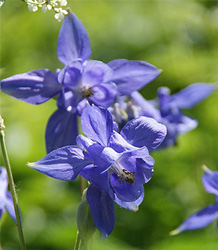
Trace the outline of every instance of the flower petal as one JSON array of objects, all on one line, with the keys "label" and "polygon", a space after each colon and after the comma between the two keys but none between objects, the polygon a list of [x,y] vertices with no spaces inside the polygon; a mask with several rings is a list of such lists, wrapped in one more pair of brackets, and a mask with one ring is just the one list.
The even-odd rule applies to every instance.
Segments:
[{"label": "flower petal", "polygon": [[88,137],[92,139],[105,146],[107,146],[108,142],[113,130],[113,121],[112,117],[110,113],[107,109],[100,108],[93,105],[94,106],[87,105],[87,106],[83,111],[81,117],[81,125],[83,133]]},{"label": "flower petal", "polygon": [[48,121],[46,129],[46,145],[47,151],[48,153],[58,148],[69,145],[75,145],[76,143],[76,138],[78,134],[77,119],[77,114],[65,111],[66,110],[58,109],[59,110],[55,111]]},{"label": "flower petal", "polygon": [[82,169],[93,162],[89,159],[85,159],[82,150],[78,148],[75,146],[66,146],[51,152],[39,161],[32,163],[28,163],[27,165],[38,171],[47,175],[53,178],[63,180],[69,181],[70,180],[74,180]]},{"label": "flower petal", "polygon": [[174,115],[170,115],[166,117],[161,120],[161,123],[165,125],[167,129],[167,134],[165,138],[158,149],[162,149],[169,146],[175,145],[177,141],[177,137],[182,134],[184,134],[196,128],[198,124],[197,120],[194,119],[190,117],[186,116],[181,113],[178,116]]},{"label": "flower petal", "polygon": [[84,26],[76,16],[76,15],[71,12],[64,18],[64,20],[58,38],[57,53],[59,60],[66,65],[72,61],[76,59],[80,58],[84,61],[90,57],[91,53],[89,38]]},{"label": "flower petal", "polygon": [[93,165],[89,165],[82,169],[82,170],[80,173],[81,176],[91,183],[97,186],[102,189],[110,195],[111,199],[115,200],[114,199],[114,194],[112,189],[109,183],[109,177],[108,172],[104,172],[102,173],[101,169],[98,167]]},{"label": "flower petal", "polygon": [[105,83],[111,80],[111,79],[113,75],[113,70],[106,64],[100,61],[94,60],[89,60],[91,61],[86,61],[84,64],[84,69],[82,79],[83,84],[86,86],[93,86],[97,84]]},{"label": "flower petal", "polygon": [[182,109],[188,109],[196,105],[202,101],[206,98],[213,93],[216,87],[215,84],[197,83],[189,86],[177,93],[171,96],[170,104],[173,105],[174,105]]},{"label": "flower petal", "polygon": [[105,191],[98,187],[92,184],[93,185],[90,185],[87,191],[87,201],[89,205],[94,222],[100,233],[102,237],[108,237],[109,235],[113,230],[115,222],[114,213],[114,206],[113,201],[110,197]]},{"label": "flower petal", "polygon": [[211,170],[204,166],[204,176],[202,177],[202,181],[206,191],[209,193],[216,194],[214,195],[218,196],[218,172],[214,171]]},{"label": "flower petal", "polygon": [[120,134],[114,131],[110,138],[109,145],[112,148],[117,152],[120,153],[124,152],[124,151],[137,149],[137,148],[128,143]]},{"label": "flower petal", "polygon": [[131,94],[131,99],[133,103],[134,104],[138,107],[140,108],[140,115],[143,116],[154,118],[155,120],[160,121],[161,117],[160,115],[160,111],[153,106],[150,102],[145,99],[144,98],[139,92],[136,91]]},{"label": "flower petal", "polygon": [[141,147],[146,146],[148,149],[150,151],[156,148],[161,144],[164,139],[166,135],[166,127],[152,118],[144,117],[139,117],[139,118],[132,120],[126,124],[123,128],[120,133],[124,138],[125,140],[131,144],[136,147]]},{"label": "flower petal", "polygon": [[4,208],[0,207],[0,220],[2,216],[2,215],[5,211],[4,212]]},{"label": "flower petal", "polygon": [[69,87],[75,87],[79,84],[80,84],[81,77],[83,69],[83,65],[81,60],[74,60],[61,70],[58,73],[58,81],[64,85],[64,86]]},{"label": "flower petal", "polygon": [[144,198],[144,192],[142,192],[142,193],[138,199],[132,202],[125,202],[119,199],[118,198],[115,194],[115,202],[120,206],[130,210],[137,211],[138,209],[138,207],[142,202]]},{"label": "flower petal", "polygon": [[154,66],[150,64],[143,61],[131,61],[124,59],[117,59],[119,60],[114,60],[108,63],[108,64],[114,71],[114,75],[112,81],[116,83],[118,88],[118,91],[120,95],[130,95],[132,92],[140,89],[147,84],[153,80],[159,75],[161,71]]},{"label": "flower petal", "polygon": [[10,216],[14,221],[16,224],[16,218],[14,206],[11,194],[10,192],[7,192],[6,197],[5,203],[5,207],[7,211]]},{"label": "flower petal", "polygon": [[205,227],[211,223],[216,219],[218,218],[218,204],[214,204],[216,205],[210,205],[207,207],[194,214],[184,222],[175,230],[171,232],[171,235],[177,234],[183,231],[199,229]]},{"label": "flower petal", "polygon": [[2,167],[0,167],[0,188],[1,186],[0,191],[0,200],[2,196],[3,197],[4,197],[8,187],[8,180],[6,168]]},{"label": "flower petal", "polygon": [[135,180],[137,183],[141,183],[144,184],[148,182],[152,177],[154,171],[153,170],[154,160],[151,156],[147,156],[147,161],[145,161],[141,159],[137,159],[136,162],[136,167]]},{"label": "flower petal", "polygon": [[80,102],[79,96],[75,95],[77,94],[69,88],[67,87],[63,87],[61,92],[58,98],[57,104],[59,108],[67,111],[72,113],[76,113],[77,111],[77,107],[79,100]]},{"label": "flower petal", "polygon": [[[99,169],[103,172],[106,170],[119,158],[120,154],[116,152],[111,148],[109,147],[105,147],[96,143],[95,143],[86,148],[88,156],[88,158],[92,159],[95,165],[97,165]],[[85,144],[84,146],[86,146]]]},{"label": "flower petal", "polygon": [[99,84],[93,87],[92,89],[94,93],[89,99],[91,102],[98,106],[104,107],[106,108],[112,106],[113,103],[117,93],[117,86],[113,83],[102,83],[104,84]]},{"label": "flower petal", "polygon": [[125,202],[130,202],[135,201],[141,196],[144,191],[143,184],[139,184],[135,182],[133,183],[128,183],[122,180],[114,174],[112,174],[110,180],[111,185],[118,199]]},{"label": "flower petal", "polygon": [[80,149],[87,151],[88,148],[95,143],[97,142],[94,142],[90,139],[82,135],[78,135],[76,139],[76,142]]},{"label": "flower petal", "polygon": [[1,91],[13,97],[25,102],[32,104],[40,104],[47,101],[52,97],[56,95],[60,92],[62,86],[58,82],[55,75],[47,69],[38,69],[40,70],[31,71],[26,73],[15,75],[11,77],[5,79],[0,82]]}]

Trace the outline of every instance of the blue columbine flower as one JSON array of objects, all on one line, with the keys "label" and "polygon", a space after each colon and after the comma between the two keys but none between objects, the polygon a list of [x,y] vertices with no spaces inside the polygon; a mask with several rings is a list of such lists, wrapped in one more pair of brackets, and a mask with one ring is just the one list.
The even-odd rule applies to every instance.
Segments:
[{"label": "blue columbine flower", "polygon": [[4,167],[0,167],[0,220],[2,215],[6,210],[12,219],[16,222],[16,217],[13,203],[11,194],[8,190],[8,183],[7,172],[5,168]]},{"label": "blue columbine flower", "polygon": [[48,152],[60,147],[76,143],[76,136],[78,135],[77,122],[77,117],[82,111],[86,104],[87,99],[92,103],[106,108],[112,105],[116,95],[130,95],[133,91],[138,90],[154,79],[159,75],[160,71],[154,66],[142,61],[115,60],[107,64],[100,61],[92,60],[87,60],[91,55],[91,49],[88,35],[83,25],[80,21],[73,13],[70,12],[65,18],[59,34],[57,46],[57,52],[58,58],[65,66],[62,70],[58,69],[55,74],[47,69],[40,69],[21,74],[15,75],[1,81],[1,91],[13,97],[31,104],[40,104],[47,101],[54,96],[58,96],[57,104],[58,108],[50,118],[47,125],[46,132],[46,144]]},{"label": "blue columbine flower", "polygon": [[160,147],[161,148],[167,147],[176,144],[177,137],[181,134],[184,134],[196,128],[198,124],[196,120],[183,114],[181,110],[184,109],[188,109],[194,106],[206,98],[216,89],[214,84],[197,83],[189,86],[174,95],[170,95],[170,90],[166,87],[162,87],[158,89],[157,100],[153,100],[149,101],[145,100],[141,94],[136,91],[132,93],[131,100],[127,103],[120,98],[119,103],[115,104],[113,109],[109,108],[115,119],[119,124],[121,128],[127,121],[140,116],[144,116],[151,117],[155,119],[159,122],[163,124],[167,127],[167,135]]},{"label": "blue columbine flower", "polygon": [[115,127],[110,112],[106,109],[88,105],[83,111],[81,117],[81,124],[83,133],[88,137],[81,135],[77,137],[77,146],[68,146],[52,151],[42,159],[34,163],[27,164],[42,173],[57,179],[69,181],[75,179],[79,174],[91,183],[88,189],[86,198],[89,205],[94,222],[101,234],[107,237],[112,231],[114,226],[114,208],[113,201],[125,208],[136,210],[138,206],[142,201],[144,196],[144,192],[143,185],[152,178],[154,161],[148,152],[159,146],[166,135],[166,127],[151,118],[141,117],[128,122],[119,133],[114,130]]},{"label": "blue columbine flower", "polygon": [[194,214],[182,224],[175,230],[171,232],[171,236],[182,232],[183,231],[199,229],[205,227],[211,223],[218,218],[218,172],[212,171],[205,166],[203,168],[205,172],[204,173],[204,177],[203,175],[202,180],[205,190],[209,193],[211,193],[215,195],[216,199],[216,203],[208,206],[198,212]]}]

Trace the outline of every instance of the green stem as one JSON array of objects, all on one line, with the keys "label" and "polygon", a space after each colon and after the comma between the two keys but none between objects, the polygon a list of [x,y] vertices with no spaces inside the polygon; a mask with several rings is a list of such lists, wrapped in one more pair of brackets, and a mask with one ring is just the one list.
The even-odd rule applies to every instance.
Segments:
[{"label": "green stem", "polygon": [[79,181],[80,187],[80,191],[81,197],[83,194],[84,189],[85,191],[86,186],[86,182],[84,178],[80,175],[79,176]]},{"label": "green stem", "polygon": [[74,246],[74,250],[79,250],[80,248],[81,241],[78,230],[77,232],[77,234],[76,241]]},{"label": "green stem", "polygon": [[[76,241],[74,246],[74,250],[76,250],[80,249],[81,244],[81,240],[79,235],[79,231],[77,231]],[[85,184],[84,180],[85,181],[82,177],[83,176],[79,176],[80,191],[81,197],[83,194],[83,192],[85,188]]]},{"label": "green stem", "polygon": [[17,196],[14,182],[11,168],[7,151],[5,140],[5,135],[4,128],[5,130],[4,122],[1,116],[0,117],[0,140],[2,152],[3,157],[5,165],[7,171],[9,184],[12,196],[15,211],[16,219],[16,223],[18,230],[20,242],[20,246],[22,250],[26,250],[22,226],[20,213],[19,211],[18,200]]}]

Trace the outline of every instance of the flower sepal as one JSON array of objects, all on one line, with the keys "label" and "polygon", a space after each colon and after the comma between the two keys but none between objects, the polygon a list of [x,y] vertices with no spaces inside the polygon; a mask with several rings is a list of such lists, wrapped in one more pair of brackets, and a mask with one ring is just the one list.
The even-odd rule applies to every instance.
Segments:
[{"label": "flower sepal", "polygon": [[88,243],[88,242],[92,236],[95,232],[96,231],[96,227],[92,218],[92,215],[88,204],[86,198],[87,189],[86,188],[83,192],[82,200],[81,201],[78,208],[77,215],[77,223],[80,239],[81,237],[82,245],[85,247]]}]

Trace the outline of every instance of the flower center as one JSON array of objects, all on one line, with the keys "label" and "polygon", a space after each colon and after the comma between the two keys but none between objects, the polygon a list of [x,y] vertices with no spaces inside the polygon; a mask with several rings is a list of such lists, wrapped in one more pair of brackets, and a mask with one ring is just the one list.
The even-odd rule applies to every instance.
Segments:
[{"label": "flower center", "polygon": [[120,164],[116,162],[117,163],[113,164],[113,167],[112,167],[114,174],[115,172],[118,178],[119,178],[117,182],[124,184],[126,183],[124,182],[128,183],[133,184],[135,180],[135,173],[137,172],[133,171],[129,171],[124,168],[122,168]]},{"label": "flower center", "polygon": [[118,176],[119,180],[118,181],[123,184],[124,184],[124,180],[125,181],[128,183],[133,184],[135,180],[135,172],[131,172],[125,169],[122,169],[122,173],[119,175]]},{"label": "flower center", "polygon": [[88,88],[84,86],[83,85],[81,93],[83,98],[88,98],[94,94],[94,93],[91,87],[88,87]]}]

